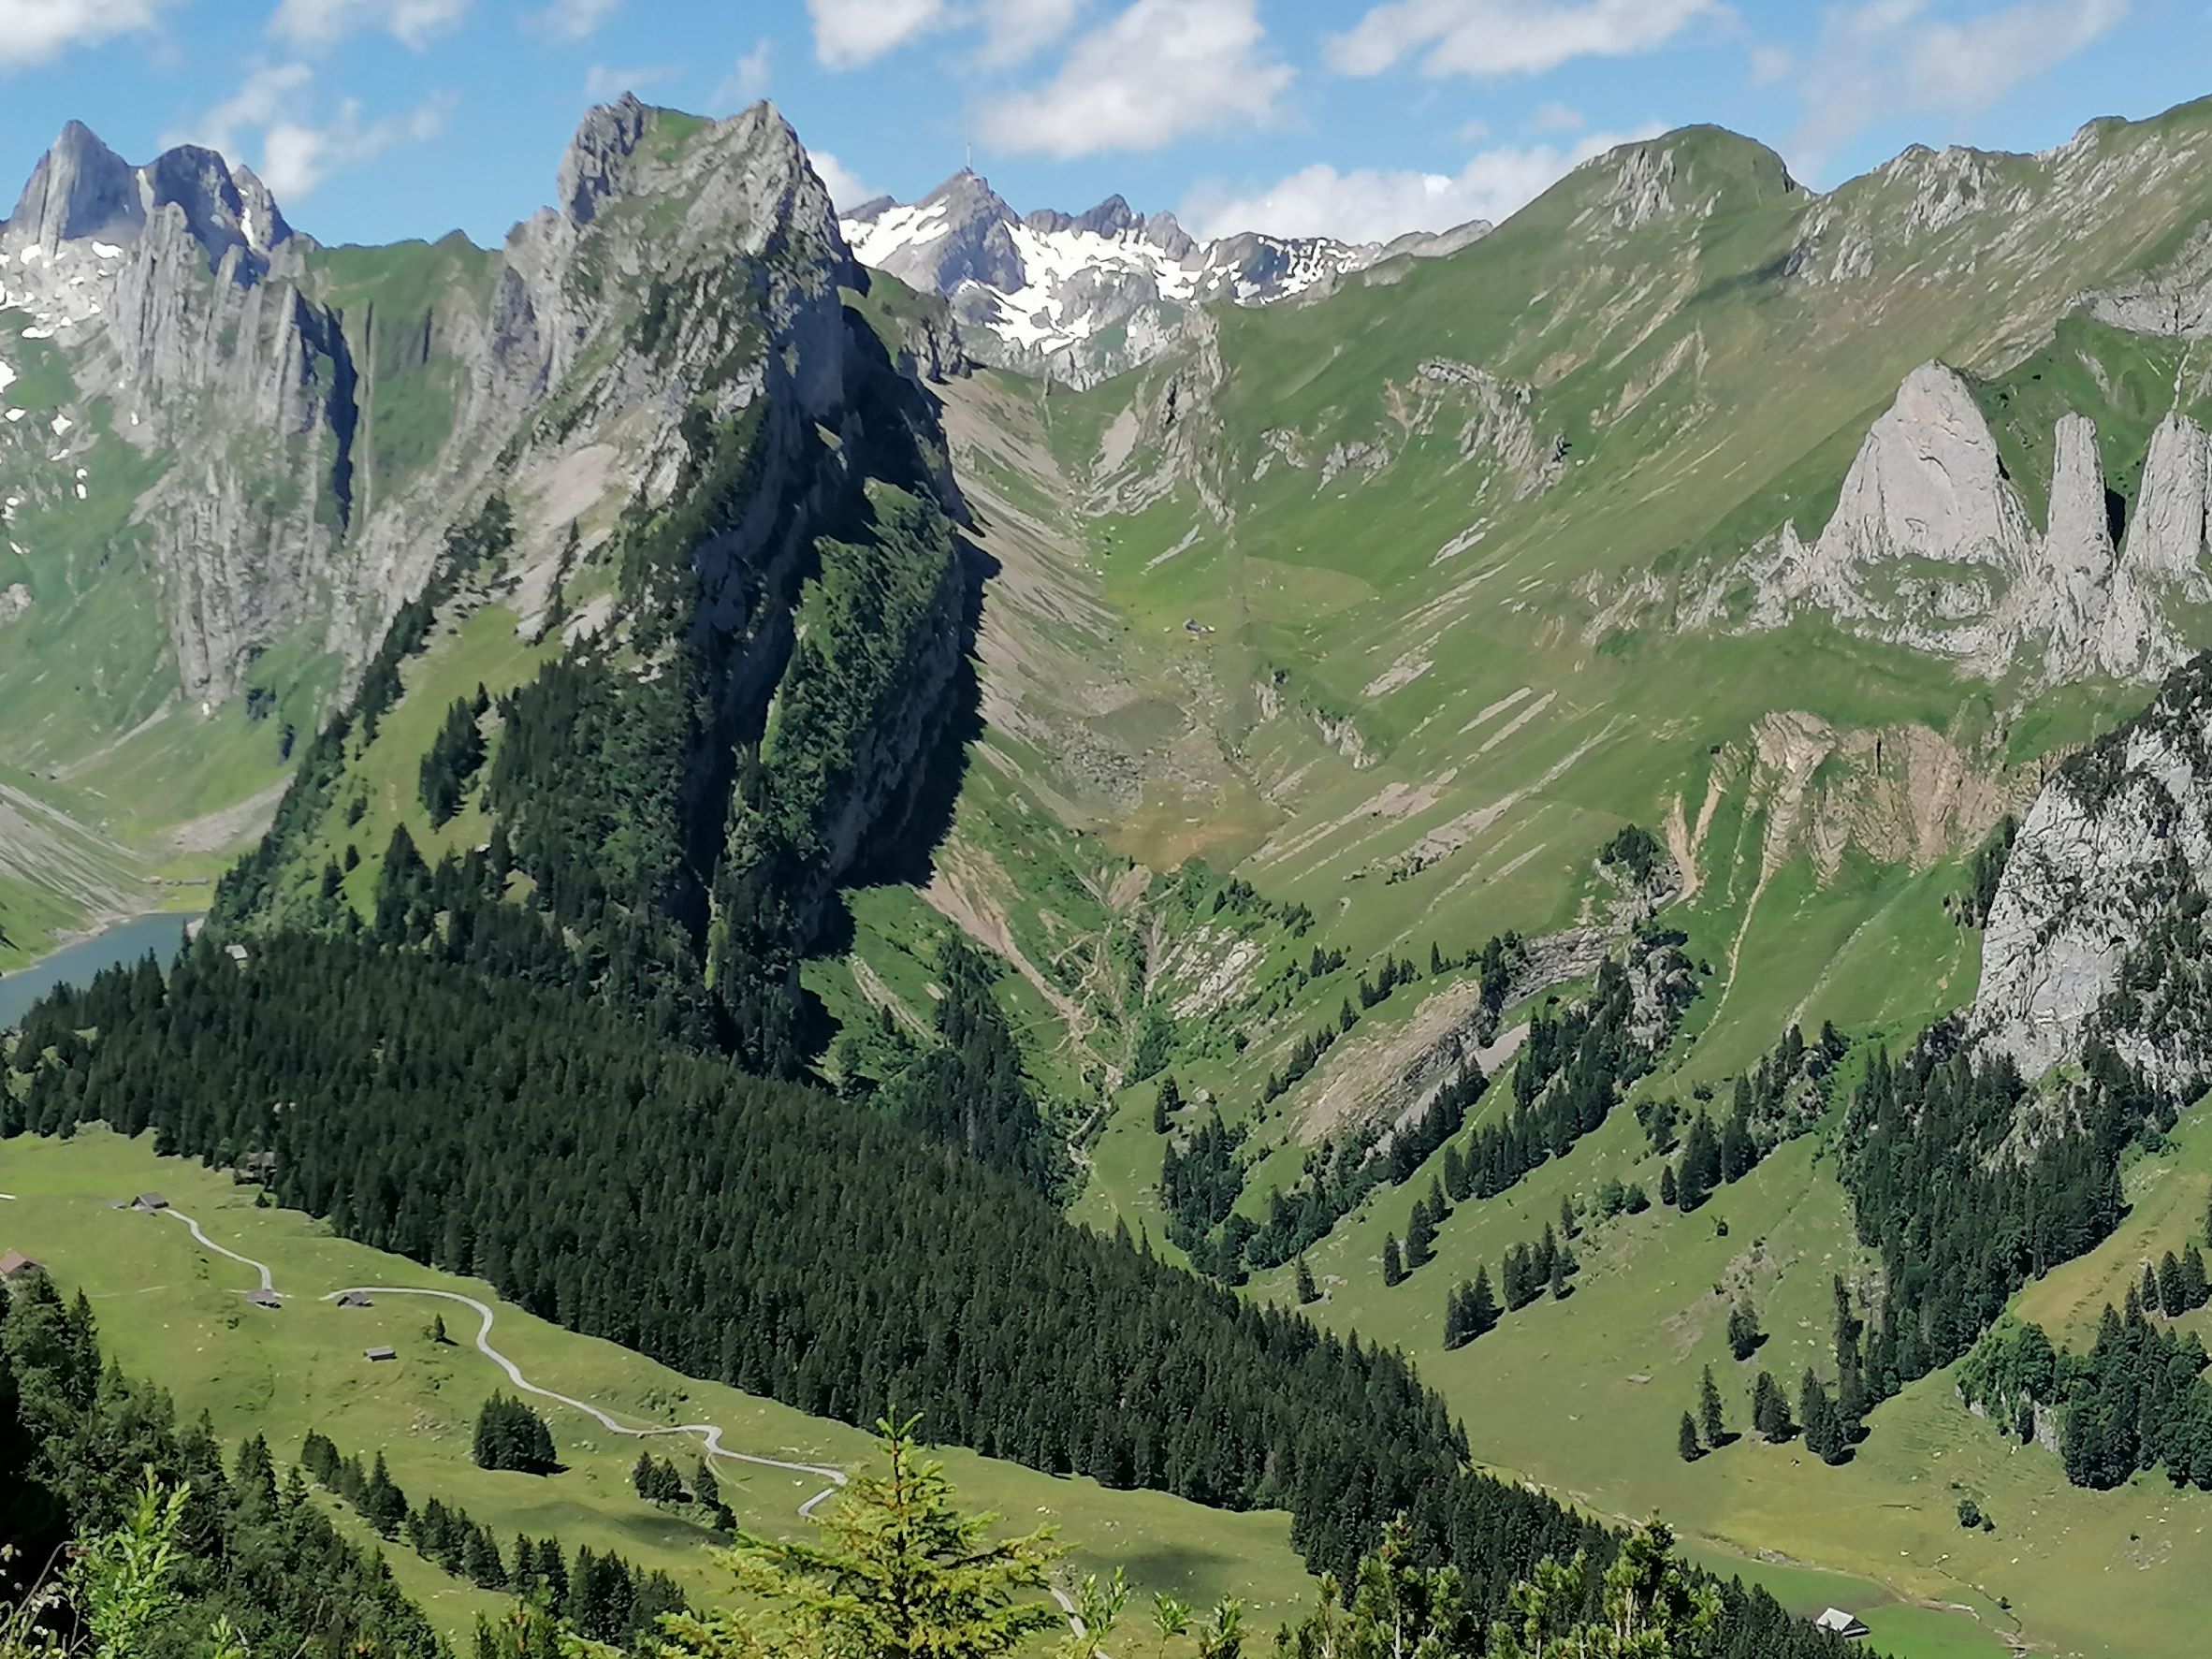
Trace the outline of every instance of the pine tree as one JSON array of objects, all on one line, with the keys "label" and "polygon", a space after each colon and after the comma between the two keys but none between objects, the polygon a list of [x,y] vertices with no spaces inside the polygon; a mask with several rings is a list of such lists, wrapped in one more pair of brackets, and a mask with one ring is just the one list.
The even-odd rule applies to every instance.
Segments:
[{"label": "pine tree", "polygon": [[1569,1274],[1573,1259],[1569,1252],[1562,1249],[1555,1253],[1548,1286],[1550,1293],[1554,1300],[1564,1300],[1570,1291]]},{"label": "pine tree", "polygon": [[632,1470],[632,1479],[634,1491],[640,1498],[649,1498],[651,1493],[653,1472],[653,1460],[648,1452],[641,1451]]},{"label": "pine tree", "polygon": [[1404,1255],[1404,1267],[1408,1273],[1427,1263],[1433,1256],[1434,1227],[1425,1201],[1416,1201],[1408,1220]]},{"label": "pine tree", "polygon": [[1478,1266],[1477,1276],[1469,1293],[1467,1321],[1470,1340],[1487,1332],[1496,1325],[1499,1315],[1486,1266]]},{"label": "pine tree", "polygon": [[1448,1290],[1444,1323],[1443,1345],[1447,1351],[1456,1350],[1473,1338],[1468,1326],[1470,1290],[1468,1286],[1463,1283]]},{"label": "pine tree", "polygon": [[1829,1464],[1841,1463],[1850,1456],[1850,1447],[1833,1402],[1817,1375],[1809,1369],[1802,1378],[1799,1413],[1806,1447]]},{"label": "pine tree", "polygon": [[[819,1522],[819,1538],[788,1542],[742,1532],[716,1556],[745,1594],[740,1610],[674,1614],[665,1622],[664,1646],[675,1656],[765,1652],[924,1654],[986,1659],[1011,1652],[1062,1622],[1056,1607],[1027,1595],[1047,1587],[1050,1564],[1064,1551],[1043,1532],[993,1542],[992,1517],[963,1513],[940,1465],[922,1458],[910,1421],[878,1424],[888,1469],[855,1479]],[[1085,1597],[1086,1650],[1104,1637],[1120,1596],[1093,1585]]]},{"label": "pine tree", "polygon": [[2160,1308],[2169,1317],[2176,1317],[2188,1310],[2182,1282],[2180,1263],[2175,1252],[2169,1249],[2162,1256],[2158,1266],[2157,1284]]},{"label": "pine tree", "polygon": [[1701,1110],[1693,1121],[1685,1141],[1675,1182],[1678,1207],[1685,1214],[1694,1211],[1706,1201],[1721,1173],[1719,1142],[1709,1114]]},{"label": "pine tree", "polygon": [[1382,1255],[1382,1273],[1386,1287],[1393,1287],[1402,1282],[1406,1274],[1402,1263],[1398,1242],[1394,1234],[1387,1237]]},{"label": "pine tree", "polygon": [[1535,1278],[1548,1283],[1552,1277],[1559,1255],[1559,1247],[1557,1236],[1551,1225],[1547,1221],[1537,1247],[1535,1259]]},{"label": "pine tree", "polygon": [[1864,1321],[1858,1317],[1850,1288],[1840,1274],[1832,1276],[1835,1355],[1840,1376],[1835,1399],[1837,1430],[1844,1444],[1853,1444],[1865,1436],[1863,1419],[1870,1404],[1864,1381],[1861,1348]]},{"label": "pine tree", "polygon": [[1731,1309],[1727,1323],[1727,1339],[1733,1358],[1739,1361],[1746,1360],[1756,1350],[1764,1339],[1755,1313],[1748,1302],[1739,1302]]},{"label": "pine tree", "polygon": [[1703,1371],[1699,1393],[1699,1416],[1706,1443],[1717,1450],[1727,1441],[1724,1424],[1723,1402],[1709,1364]]},{"label": "pine tree", "polygon": [[1763,1370],[1757,1375],[1753,1392],[1753,1420],[1755,1431],[1768,1442],[1777,1444],[1786,1441],[1796,1433],[1785,1395],[1770,1374]]},{"label": "pine tree", "polygon": [[472,1528],[466,1535],[461,1555],[461,1574],[480,1588],[497,1590],[506,1587],[507,1577],[496,1545],[483,1528]]},{"label": "pine tree", "polygon": [[1679,1188],[1674,1165],[1663,1165],[1659,1184],[1659,1202],[1665,1205],[1677,1205],[1679,1199]]},{"label": "pine tree", "polygon": [[1686,1411],[1681,1416],[1678,1435],[1678,1453],[1684,1463],[1695,1463],[1702,1454],[1695,1423],[1690,1412]]},{"label": "pine tree", "polygon": [[390,1478],[383,1451],[378,1450],[359,1505],[363,1514],[384,1537],[396,1537],[408,1518],[408,1506],[405,1494]]},{"label": "pine tree", "polygon": [[2139,1300],[2140,1308],[2147,1313],[2158,1310],[2161,1306],[2161,1289],[2159,1278],[2152,1264],[2146,1262],[2144,1267]]},{"label": "pine tree", "polygon": [[1319,1300],[1319,1293],[1303,1253],[1296,1258],[1295,1271],[1296,1294],[1298,1304],[1302,1306],[1310,1305]]},{"label": "pine tree", "polygon": [[1173,1128],[1173,1115],[1182,1106],[1179,1085],[1171,1072],[1163,1076],[1155,1097],[1153,1122],[1154,1133],[1162,1135],[1171,1133]]},{"label": "pine tree", "polygon": [[1577,1221],[1571,1201],[1567,1196],[1563,1195],[1560,1205],[1559,1230],[1562,1238],[1570,1240],[1579,1236],[1580,1230]]},{"label": "pine tree", "polygon": [[2180,1276],[2185,1310],[2192,1310],[2204,1306],[2212,1293],[2212,1284],[2208,1284],[2203,1255],[2196,1244],[2192,1244],[2185,1247],[2180,1257]]},{"label": "pine tree", "polygon": [[535,1570],[536,1580],[542,1586],[548,1607],[554,1613],[564,1616],[568,1613],[572,1588],[564,1556],[557,1540],[548,1536],[539,1542]]}]

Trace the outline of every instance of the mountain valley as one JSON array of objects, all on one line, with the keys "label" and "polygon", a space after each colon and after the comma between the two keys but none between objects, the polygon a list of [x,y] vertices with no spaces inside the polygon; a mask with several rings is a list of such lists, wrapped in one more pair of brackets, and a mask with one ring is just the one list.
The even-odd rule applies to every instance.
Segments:
[{"label": "mountain valley", "polygon": [[[856,1425],[911,1409],[1014,1520],[1058,1504],[1142,1594],[1236,1594],[1285,1621],[1401,1511],[1485,1618],[1535,1564],[1658,1515],[1730,1590],[1712,1654],[1842,1652],[1793,1616],[1854,1607],[1885,1653],[2147,1655],[2193,1652],[2195,1537],[2212,1519],[2212,1313],[2187,1275],[2212,1244],[2203,909],[2212,891],[2212,101],[2023,155],[1918,149],[1822,194],[1750,138],[1695,126],[1599,154],[1506,220],[1385,246],[1186,234],[1170,214],[1013,212],[979,176],[841,212],[773,107],[710,122],[625,97],[584,118],[543,209],[504,241],[323,247],[247,171],[189,148],[135,167],[72,124],[0,233],[0,967],[155,904],[209,914],[169,982],[123,969],[41,1004],[6,1043],[0,1172],[62,1236],[32,1252],[95,1296],[109,1348],[157,1381],[164,1340],[94,1244],[92,1182],[240,1183],[226,1223],[511,1303],[550,1363],[622,1354],[626,1408],[655,1422],[681,1376],[812,1459],[861,1462]],[[631,1505],[599,1446],[560,1524],[660,1568],[705,1538]],[[226,1343],[275,1378],[311,1361],[239,1322],[180,1254],[210,1353],[168,1384],[187,1408],[226,1387]],[[425,1395],[381,1425],[409,1482],[431,1486],[460,1408]],[[504,1532],[554,1522],[473,1468],[456,1485]],[[280,1382],[270,1443],[328,1420]]]}]

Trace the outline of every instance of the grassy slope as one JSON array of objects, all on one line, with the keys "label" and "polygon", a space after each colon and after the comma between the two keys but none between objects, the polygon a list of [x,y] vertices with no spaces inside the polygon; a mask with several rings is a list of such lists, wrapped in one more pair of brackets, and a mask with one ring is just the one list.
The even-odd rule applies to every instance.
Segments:
[{"label": "grassy slope", "polygon": [[[491,1526],[504,1547],[517,1530],[612,1550],[673,1573],[695,1594],[717,1594],[709,1535],[635,1498],[628,1477],[641,1443],[615,1436],[567,1407],[545,1406],[567,1472],[547,1478],[477,1470],[467,1450],[476,1408],[506,1378],[469,1346],[477,1321],[465,1308],[392,1297],[369,1309],[342,1311],[316,1299],[339,1287],[382,1283],[457,1289],[496,1302],[490,1289],[338,1238],[297,1212],[260,1208],[226,1177],[94,1128],[70,1142],[16,1140],[0,1152],[0,1238],[47,1262],[65,1293],[82,1288],[94,1302],[107,1348],[127,1371],[159,1380],[187,1417],[207,1410],[226,1441],[261,1432],[283,1461],[313,1427],[365,1458],[383,1448],[394,1477],[416,1503],[434,1494]],[[1082,1478],[1059,1479],[956,1449],[941,1454],[967,1503],[1002,1514],[1010,1528],[1052,1523],[1076,1547],[1075,1570],[1125,1568],[1141,1594],[1157,1590],[1201,1601],[1236,1594],[1260,1628],[1270,1627],[1311,1594],[1281,1513],[1221,1514],[1155,1493],[1110,1492]],[[859,1468],[871,1455],[866,1433],[717,1385],[688,1378],[625,1350],[502,1306],[492,1339],[534,1382],[595,1403],[638,1424],[714,1421],[735,1450]],[[724,1462],[717,1473],[740,1524],[779,1535],[799,1530],[795,1508],[820,1480]],[[180,1222],[109,1209],[108,1200],[158,1188],[220,1243],[269,1264],[287,1306],[268,1314],[238,1300],[255,1281],[250,1270],[200,1249]],[[402,1582],[451,1629],[465,1625],[486,1598],[396,1546],[388,1552]],[[424,1335],[432,1312],[444,1312],[455,1346],[436,1347]],[[361,1350],[381,1342],[399,1349],[398,1361],[371,1367]],[[688,1467],[691,1440],[656,1443]]]},{"label": "grassy slope", "polygon": [[[1314,937],[1348,952],[1347,973],[1184,1029],[1173,1070],[1256,1128],[1259,1186],[1295,1174],[1295,1124],[1328,1066],[1269,1110],[1254,1110],[1259,1078],[1381,952],[1462,951],[1506,925],[1535,931],[1574,919],[1594,850],[1625,820],[1657,827],[1677,801],[1694,844],[1699,892],[1671,916],[1713,971],[1655,1090],[1728,1084],[1794,1020],[1896,1042],[1971,996],[1978,942],[1944,914],[1963,851],[2034,786],[2039,761],[2118,719],[2142,692],[2102,685],[2032,695],[1803,621],[1771,634],[1678,633],[1669,601],[1788,517],[1817,528],[1866,424],[1914,364],[1937,355],[1977,371],[2009,465],[2026,480],[2048,473],[2048,427],[2065,406],[2096,418],[2115,488],[2129,494],[2144,437],[2172,400],[2176,354],[2070,322],[2043,348],[2067,295],[2160,253],[2212,196],[2199,172],[2109,189],[2094,234],[2037,221],[2062,209],[2041,162],[1991,163],[2032,210],[1907,232],[1917,181],[1910,167],[1859,181],[1826,200],[1827,229],[1752,146],[1709,131],[1678,139],[1682,198],[1716,208],[1611,234],[1596,172],[1581,173],[1475,250],[1311,306],[1219,316],[1220,386],[1187,357],[1080,396],[1026,394],[991,375],[953,391],[954,453],[1003,579],[985,607],[986,710],[951,852],[988,855],[1004,877],[994,921],[1019,942],[1048,914],[1036,822],[1081,823],[1118,855],[1158,870],[1198,851],[1318,918]],[[1751,1272],[1774,1336],[1762,1359],[1786,1384],[1826,1356],[1829,1276],[1859,1257],[1831,1170],[1801,1142],[1694,1219],[1654,1215],[1613,1224],[1565,1306],[1539,1306],[1459,1355],[1438,1350],[1443,1290],[1611,1173],[1657,1179],[1626,1114],[1568,1159],[1445,1229],[1441,1261],[1386,1292],[1375,1260],[1427,1179],[1378,1195],[1312,1256],[1337,1281],[1323,1316],[1406,1346],[1465,1414],[1478,1455],[1622,1515],[1658,1508],[1727,1552],[1774,1551],[1883,1588],[1804,1579],[1794,1606],[1890,1595],[1967,1605],[1984,1623],[1901,1605],[1874,1613],[1876,1629],[1904,1652],[1982,1652],[2013,1624],[2061,1652],[2153,1653],[2188,1648],[2182,1586],[2119,1571],[2134,1533],[2202,1522],[2203,1499],[2147,1482],[2117,1495],[2072,1492],[2052,1463],[1984,1437],[1935,1377],[1884,1408],[1862,1458],[1838,1472],[1748,1445],[1685,1469],[1672,1430],[1708,1360],[1729,1375],[1713,1281]],[[1442,355],[1532,384],[1535,430],[1570,440],[1562,481],[1526,502],[1452,442],[1459,416],[1418,420],[1419,363]],[[1080,1215],[1159,1230],[1149,1083],[1116,1092]],[[1873,281],[1823,285],[1783,278],[1784,255],[1856,226],[1876,238]],[[1005,590],[1050,582],[1082,645],[1051,677],[1102,691],[1047,699],[1026,690],[1058,634]],[[2212,112],[2199,106],[2092,140],[2113,159],[2199,136]],[[1168,491],[1130,491],[1173,447],[1158,420],[1171,378],[1189,433]],[[2138,1174],[2145,1208],[2178,1237],[2194,1216],[2187,1183]],[[1390,465],[1320,483],[1313,462],[1334,443],[1382,442]],[[1405,880],[1387,879],[1423,837],[1483,812],[1478,829]],[[1085,793],[1103,745],[1142,773],[1141,799]],[[1959,1533],[1954,1478],[2000,1517],[1994,1538]],[[1791,755],[1772,719],[1789,710],[1829,735],[1812,755]],[[1157,948],[1184,937],[1144,899],[1123,910]],[[1366,764],[1325,742],[1318,717],[1356,722]],[[865,914],[852,951],[880,968],[896,952]],[[1364,1018],[1362,1036],[1406,1019],[1426,983]],[[1288,431],[1308,465],[1272,461],[1266,433]],[[1188,483],[1194,466],[1232,510],[1206,512]],[[1480,542],[1439,560],[1451,538],[1480,525]],[[1255,983],[1297,953],[1271,946]],[[1257,688],[1281,671],[1276,711]]]}]

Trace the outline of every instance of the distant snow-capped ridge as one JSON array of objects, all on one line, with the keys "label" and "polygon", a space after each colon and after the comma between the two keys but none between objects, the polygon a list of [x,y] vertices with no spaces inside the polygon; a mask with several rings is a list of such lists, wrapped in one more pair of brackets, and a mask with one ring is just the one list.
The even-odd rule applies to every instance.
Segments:
[{"label": "distant snow-capped ridge", "polygon": [[1078,217],[1044,209],[1020,217],[973,170],[964,169],[915,203],[901,204],[884,196],[854,209],[840,220],[844,236],[859,261],[950,300],[969,351],[984,358],[1085,386],[1147,359],[1181,335],[1187,308],[1221,300],[1254,306],[1331,288],[1346,275],[1397,256],[1437,256],[1465,247],[1492,228],[1479,220],[1439,233],[1416,232],[1386,243],[1347,243],[1326,238],[1279,238],[1251,231],[1200,242],[1168,212],[1141,216],[1116,195]]}]

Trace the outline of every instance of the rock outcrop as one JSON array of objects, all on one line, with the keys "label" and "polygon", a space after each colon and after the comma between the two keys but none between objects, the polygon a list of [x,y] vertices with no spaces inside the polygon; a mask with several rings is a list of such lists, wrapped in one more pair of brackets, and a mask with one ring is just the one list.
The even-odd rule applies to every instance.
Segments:
[{"label": "rock outcrop", "polygon": [[2025,660],[2045,684],[2094,673],[2125,679],[2154,679],[2180,662],[2184,648],[2161,608],[2169,589],[2200,596],[2205,488],[2204,433],[2178,415],[2161,427],[2146,468],[2133,524],[2117,547],[2094,423],[2071,412],[2057,422],[2047,522],[2038,531],[2019,497],[1970,385],[1956,371],[1933,361],[1914,371],[1861,444],[1827,524],[1811,544],[1790,524],[1747,562],[1757,594],[1753,625],[1777,626],[1800,610],[1818,609],[1857,632],[1958,660],[1971,672],[1995,677]]},{"label": "rock outcrop", "polygon": [[2127,562],[2139,573],[2201,589],[2205,583],[2205,560],[2212,533],[2212,439],[2192,419],[2171,411],[2153,432],[2145,460],[2135,510],[2123,542]]},{"label": "rock outcrop", "polygon": [[2073,758],[2048,779],[2021,823],[1987,918],[1980,980],[1971,1015],[1972,1029],[1992,1049],[2010,1055],[2030,1077],[2079,1058],[2091,1039],[2103,1040],[2156,1084],[2187,1096],[2212,1073],[2212,1005],[2205,999],[2212,965],[2200,912],[2212,897],[2212,658],[2198,657],[2170,677],[2146,714]]},{"label": "rock outcrop", "polygon": [[2173,257],[2152,269],[2105,288],[2079,295],[2074,304],[2098,321],[2131,332],[2187,340],[2212,338],[2212,223],[2199,226]]}]

